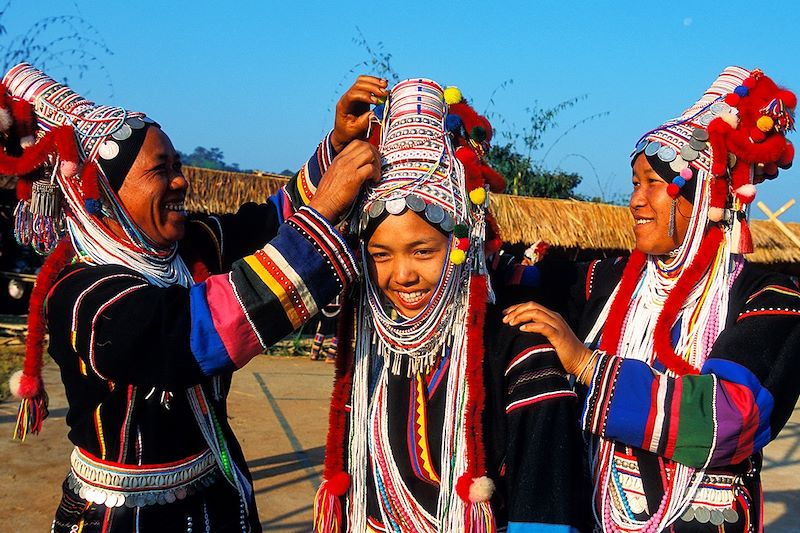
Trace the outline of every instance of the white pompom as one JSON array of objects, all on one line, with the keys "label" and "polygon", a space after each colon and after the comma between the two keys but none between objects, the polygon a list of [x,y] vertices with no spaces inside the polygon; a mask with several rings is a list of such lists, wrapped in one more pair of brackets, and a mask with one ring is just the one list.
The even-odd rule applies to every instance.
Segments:
[{"label": "white pompom", "polygon": [[734,129],[737,129],[739,121],[738,116],[732,113],[728,112],[729,113],[723,113],[718,116],[724,121]]},{"label": "white pompom", "polygon": [[34,145],[35,143],[35,139],[33,135],[29,135],[22,137],[20,140],[20,144],[23,149],[29,148],[29,147]]},{"label": "white pompom", "polygon": [[6,132],[10,129],[13,124],[13,118],[11,114],[9,109],[5,108],[0,108],[0,132]]},{"label": "white pompom", "polygon": [[21,385],[21,381],[23,373],[23,370],[19,370],[10,375],[9,381],[9,385],[10,391],[16,399],[23,399],[20,393]]},{"label": "white pompom", "polygon": [[491,498],[495,489],[495,485],[492,479],[486,476],[480,476],[482,477],[474,478],[470,486],[469,493],[469,500],[474,503],[489,501]]},{"label": "white pompom", "polygon": [[722,220],[724,216],[724,209],[715,207],[710,207],[708,213],[708,218],[713,222],[718,222]]}]

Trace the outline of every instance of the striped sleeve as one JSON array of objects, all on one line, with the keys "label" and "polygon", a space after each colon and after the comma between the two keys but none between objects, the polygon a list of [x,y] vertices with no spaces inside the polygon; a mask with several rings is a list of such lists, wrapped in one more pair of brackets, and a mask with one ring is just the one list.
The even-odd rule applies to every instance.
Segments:
[{"label": "striped sleeve", "polygon": [[[314,153],[284,188],[286,198],[294,209],[309,204],[315,193],[320,180],[334,159],[335,153],[330,138],[332,133],[328,133],[318,146]],[[287,207],[283,207],[282,213],[287,214]]]},{"label": "striped sleeve", "polygon": [[583,428],[598,435],[655,453],[692,467],[716,466],[736,464],[762,449],[771,439],[770,418],[774,403],[772,395],[747,368],[734,362],[722,359],[709,359],[699,375],[670,377],[655,370],[641,361],[625,360],[615,356],[602,356],[592,380],[583,415]]},{"label": "striped sleeve", "polygon": [[192,327],[191,347],[201,369],[209,375],[242,367],[253,357],[304,323],[352,282],[358,274],[354,258],[340,235],[325,219],[309,207],[303,207],[280,227],[275,238],[260,250],[235,262],[230,273],[209,277],[205,282],[195,285],[190,291]]},{"label": "striped sleeve", "polygon": [[656,453],[692,467],[735,465],[762,449],[778,434],[790,416],[800,394],[800,380],[795,379],[800,369],[800,294],[789,284],[752,283],[745,295],[733,294],[731,300],[738,303],[732,308],[728,324],[713,345],[710,355],[698,375],[670,377],[639,361],[623,359],[612,355],[600,357],[584,406],[582,422],[587,431]]}]

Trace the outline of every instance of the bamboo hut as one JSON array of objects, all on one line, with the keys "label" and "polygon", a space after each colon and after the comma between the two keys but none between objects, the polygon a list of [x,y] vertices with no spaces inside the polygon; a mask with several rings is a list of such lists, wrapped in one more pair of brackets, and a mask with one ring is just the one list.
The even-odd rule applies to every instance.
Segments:
[{"label": "bamboo hut", "polygon": [[242,204],[249,201],[262,202],[274,193],[288,181],[287,177],[282,175],[262,172],[254,173],[246,173],[222,171],[193,167],[183,167],[184,174],[191,185],[186,200],[186,206],[189,211],[205,213],[226,213],[235,211]]}]

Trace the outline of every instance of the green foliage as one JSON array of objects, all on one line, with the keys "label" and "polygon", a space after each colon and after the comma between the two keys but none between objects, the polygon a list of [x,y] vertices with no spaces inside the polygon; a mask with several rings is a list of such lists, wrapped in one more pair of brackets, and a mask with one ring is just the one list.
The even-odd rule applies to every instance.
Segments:
[{"label": "green foliage", "polygon": [[237,163],[226,164],[222,150],[216,147],[208,148],[197,146],[191,154],[187,154],[179,151],[178,153],[184,165],[215,170],[231,171],[236,172],[242,172]]},{"label": "green foliage", "polygon": [[[0,69],[5,72],[18,63],[28,62],[64,83],[69,84],[72,77],[81,78],[90,71],[100,71],[106,78],[110,92],[112,87],[110,79],[102,61],[103,56],[113,54],[104,42],[98,31],[85,19],[78,15],[59,15],[47,16],[37,20],[23,32],[11,36],[2,21],[13,3],[9,0],[0,9]],[[31,9],[26,3],[21,9]],[[77,6],[73,3],[73,6],[77,12]]]},{"label": "green foliage", "polygon": [[493,146],[485,156],[490,166],[505,177],[507,182],[505,193],[526,196],[557,198],[569,198],[575,196],[574,190],[582,179],[578,174],[546,169],[526,155],[520,154],[511,143]]}]

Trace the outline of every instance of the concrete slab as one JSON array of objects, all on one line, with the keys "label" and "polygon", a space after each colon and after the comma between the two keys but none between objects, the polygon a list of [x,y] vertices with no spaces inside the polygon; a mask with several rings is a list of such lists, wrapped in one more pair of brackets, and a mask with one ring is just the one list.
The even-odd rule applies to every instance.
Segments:
[{"label": "concrete slab", "polygon": [[[301,358],[263,356],[257,358],[235,376],[229,403],[231,423],[241,442],[254,477],[260,516],[265,530],[296,533],[310,531],[313,498],[320,480],[327,427],[328,401],[332,384],[333,366]],[[66,438],[67,430],[64,420],[66,405],[56,366],[51,363],[45,367],[45,378],[49,384],[51,413],[40,436],[29,438],[23,445],[9,440],[16,414],[16,404],[0,403],[0,522],[2,531],[48,531],[54,510],[60,498],[60,486],[66,472],[70,446]],[[782,435],[767,447],[764,469],[767,531],[780,533],[800,531],[800,502],[800,408],[797,408]]]}]

